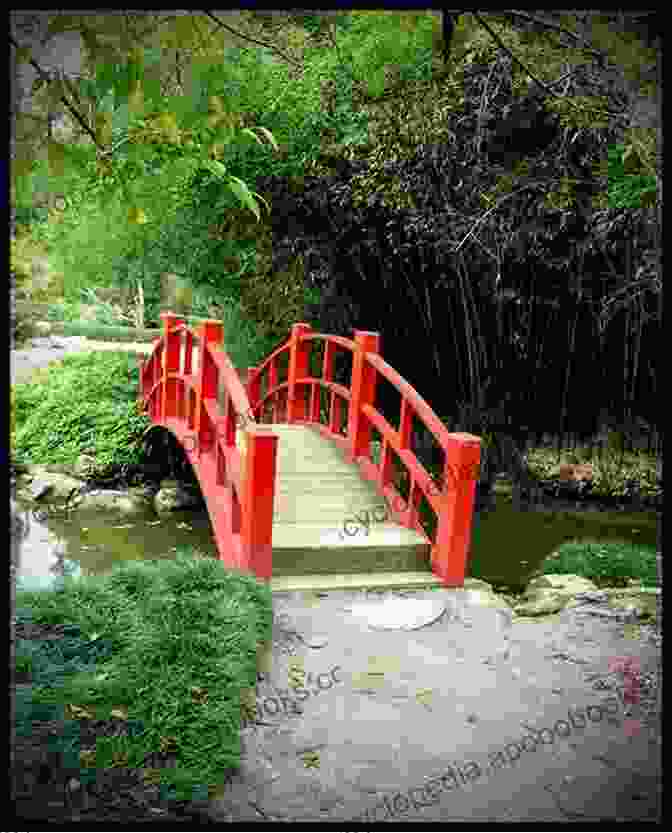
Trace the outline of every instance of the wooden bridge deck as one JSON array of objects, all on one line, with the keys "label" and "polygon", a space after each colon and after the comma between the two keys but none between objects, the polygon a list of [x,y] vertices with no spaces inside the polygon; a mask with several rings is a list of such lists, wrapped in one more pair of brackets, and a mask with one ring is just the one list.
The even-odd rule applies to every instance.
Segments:
[{"label": "wooden bridge deck", "polygon": [[[382,499],[372,484],[363,477],[357,464],[347,462],[338,446],[310,425],[273,424],[269,426],[278,437],[278,448],[273,533],[273,569],[272,586],[273,590],[333,589],[376,585],[381,587],[440,586],[441,582],[431,571],[429,545],[418,533],[402,526],[391,519]],[[244,433],[237,431],[237,445],[244,454]]]}]

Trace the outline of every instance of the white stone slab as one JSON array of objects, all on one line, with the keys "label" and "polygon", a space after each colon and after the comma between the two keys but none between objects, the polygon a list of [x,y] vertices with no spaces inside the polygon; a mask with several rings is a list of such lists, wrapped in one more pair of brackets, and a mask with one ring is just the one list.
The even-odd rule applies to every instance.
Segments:
[{"label": "white stone slab", "polygon": [[415,630],[437,621],[445,611],[446,606],[444,599],[421,599],[391,598],[382,602],[366,603],[352,605],[351,612],[354,617],[365,619],[371,629],[384,630],[390,629],[409,630]]}]

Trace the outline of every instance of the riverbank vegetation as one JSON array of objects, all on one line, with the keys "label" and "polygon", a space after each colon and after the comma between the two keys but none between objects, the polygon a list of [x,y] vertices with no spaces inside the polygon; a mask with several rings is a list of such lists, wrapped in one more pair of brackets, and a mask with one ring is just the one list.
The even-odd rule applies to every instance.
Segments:
[{"label": "riverbank vegetation", "polygon": [[[80,781],[95,781],[98,769],[131,768],[143,778],[165,785],[164,797],[180,800],[204,798],[236,768],[240,757],[241,693],[256,686],[258,645],[270,640],[272,613],[270,588],[252,577],[228,571],[217,559],[199,557],[194,552],[179,552],[176,558],[120,564],[105,576],[66,577],[54,589],[35,591],[17,589],[15,668],[23,683],[17,687],[16,730],[30,733],[32,721],[66,717],[66,730],[60,737],[61,768],[81,769]],[[40,629],[53,634],[55,626],[65,629],[57,640],[39,640]]]},{"label": "riverbank vegetation", "polygon": [[12,386],[11,405],[12,455],[14,462],[74,465],[81,454],[87,453],[95,457],[98,474],[118,472],[126,466],[137,464],[141,458],[141,437],[150,423],[146,416],[139,414],[137,404],[139,373],[138,360],[134,355],[112,352],[100,352],[68,356],[56,365],[37,372],[31,381]]},{"label": "riverbank vegetation", "polygon": [[598,586],[610,586],[627,585],[628,580],[636,580],[646,587],[657,587],[660,583],[656,560],[656,550],[650,547],[640,546],[625,542],[614,542],[581,540],[566,543],[560,547],[543,562],[539,569],[539,574],[564,574],[577,575],[594,581]]}]

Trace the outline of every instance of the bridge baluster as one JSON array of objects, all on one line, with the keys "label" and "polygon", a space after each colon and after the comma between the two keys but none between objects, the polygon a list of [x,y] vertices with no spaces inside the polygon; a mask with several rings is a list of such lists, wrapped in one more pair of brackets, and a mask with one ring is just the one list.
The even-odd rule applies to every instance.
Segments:
[{"label": "bridge baluster", "polygon": [[291,423],[306,420],[306,402],[304,397],[298,398],[298,390],[297,379],[309,376],[308,364],[309,352],[309,342],[302,340],[302,336],[311,331],[311,327],[303,323],[293,324],[290,340],[290,354],[288,382],[287,423]]},{"label": "bridge baluster", "polygon": [[351,459],[356,459],[363,456],[368,456],[370,441],[370,424],[360,411],[364,405],[374,406],[375,402],[376,378],[376,369],[366,362],[365,354],[369,352],[378,354],[379,348],[379,334],[370,332],[355,330],[355,341],[356,349],[353,356],[350,408],[348,424],[348,437]]},{"label": "bridge baluster", "polygon": [[161,410],[161,418],[163,422],[167,418],[179,416],[179,401],[181,394],[179,380],[175,378],[171,378],[171,374],[179,374],[180,363],[181,335],[176,329],[184,323],[178,316],[170,313],[162,313],[161,317],[164,324],[164,351],[163,384]]}]

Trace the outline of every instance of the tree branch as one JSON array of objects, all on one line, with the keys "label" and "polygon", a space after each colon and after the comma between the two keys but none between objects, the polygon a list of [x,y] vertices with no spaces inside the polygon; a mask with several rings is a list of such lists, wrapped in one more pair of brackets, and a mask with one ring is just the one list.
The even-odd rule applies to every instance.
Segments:
[{"label": "tree branch", "polygon": [[287,61],[300,68],[302,64],[294,59],[290,56],[283,53],[272,44],[257,40],[234,29],[225,24],[209,11],[204,9],[204,14],[218,24],[218,26],[243,39],[270,49]]},{"label": "tree branch", "polygon": [[515,10],[508,10],[504,13],[535,23],[567,35],[580,45],[582,49],[590,54],[603,60],[607,58],[605,54],[598,50],[591,48],[582,37],[571,31],[555,23],[541,19],[528,13]]},{"label": "tree branch", "polygon": [[[65,96],[61,95],[58,99],[64,103],[69,111],[84,130],[91,138],[98,149],[102,151],[103,149],[100,145],[95,134],[78,111],[72,105]],[[30,56],[29,62],[43,81],[48,82],[52,80],[48,73],[44,71],[40,65]],[[10,42],[18,52],[21,48],[10,33],[9,38]]]},{"label": "tree branch", "polygon": [[501,39],[483,19],[476,11],[472,13],[481,26],[486,30],[499,46],[529,77],[549,95],[555,97],[559,97],[555,92],[542,81],[535,77],[532,73],[511,51],[503,42]]},{"label": "tree branch", "polygon": [[502,203],[514,196],[530,188],[543,186],[544,183],[536,182],[526,184],[519,188],[503,196],[477,220],[467,234],[453,250],[454,253],[457,253],[470,236],[474,234],[476,230],[490,214],[500,207]]}]

